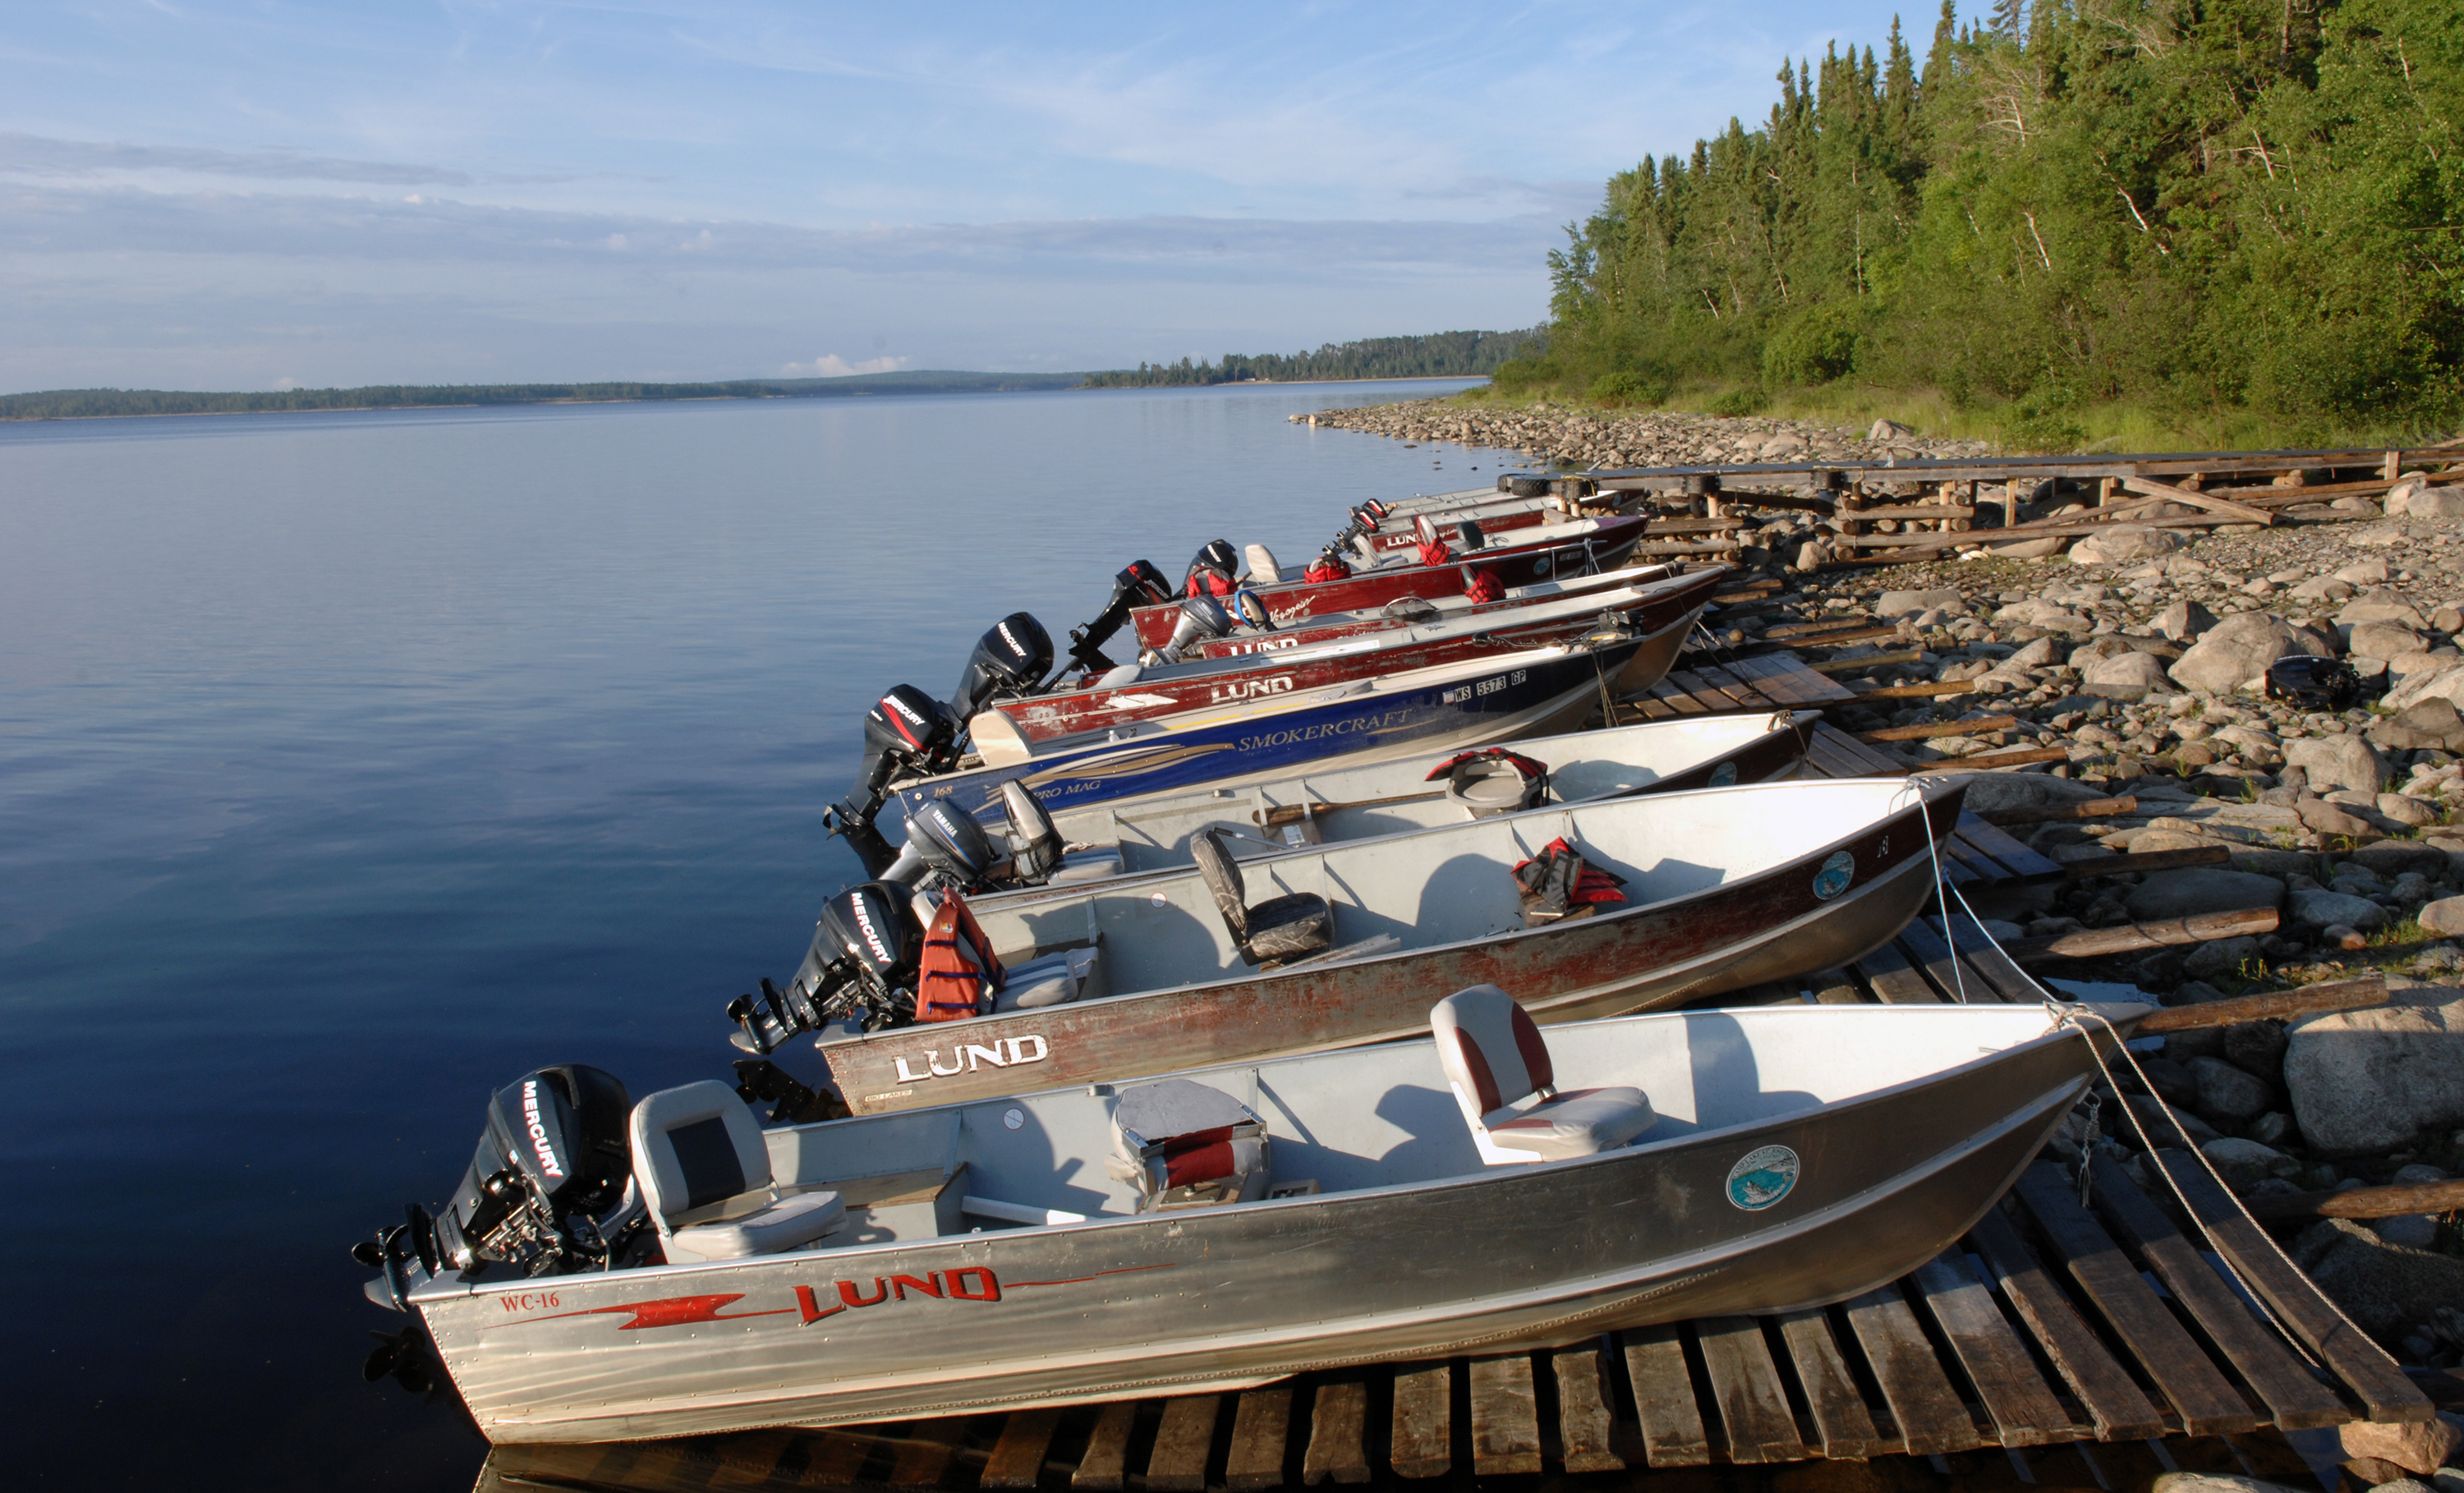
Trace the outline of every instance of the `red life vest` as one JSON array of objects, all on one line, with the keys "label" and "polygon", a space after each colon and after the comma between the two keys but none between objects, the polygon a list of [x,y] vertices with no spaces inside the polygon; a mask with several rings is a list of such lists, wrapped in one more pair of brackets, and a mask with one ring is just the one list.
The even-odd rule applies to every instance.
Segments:
[{"label": "red life vest", "polygon": [[1202,596],[1225,597],[1231,595],[1235,588],[1231,579],[1209,567],[1200,567],[1190,571],[1184,595],[1191,598]]},{"label": "red life vest", "polygon": [[1464,597],[1475,604],[1493,603],[1504,599],[1504,587],[1493,572],[1464,566]]},{"label": "red life vest", "polygon": [[1329,555],[1323,555],[1307,568],[1303,578],[1305,583],[1323,583],[1348,578],[1353,574],[1351,568],[1340,560]]},{"label": "red life vest", "polygon": [[1442,538],[1421,540],[1418,546],[1419,562],[1425,566],[1438,566],[1449,562],[1452,558],[1450,550]]},{"label": "red life vest", "polygon": [[928,926],[917,977],[915,1021],[920,1023],[965,1020],[983,1014],[990,1007],[990,998],[1001,988],[1004,973],[987,938],[955,889],[947,892]]}]

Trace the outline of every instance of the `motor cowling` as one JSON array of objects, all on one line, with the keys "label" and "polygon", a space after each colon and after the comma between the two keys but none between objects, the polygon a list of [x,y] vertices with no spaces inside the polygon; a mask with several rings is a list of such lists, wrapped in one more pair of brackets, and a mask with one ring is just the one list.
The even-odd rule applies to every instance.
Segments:
[{"label": "motor cowling", "polygon": [[1080,668],[1099,673],[1115,666],[1102,651],[1103,646],[1116,633],[1136,607],[1161,604],[1171,600],[1175,592],[1161,572],[1148,560],[1138,560],[1117,573],[1111,597],[1103,610],[1089,623],[1072,630],[1069,656]]},{"label": "motor cowling", "polygon": [[983,886],[1008,859],[1004,847],[998,849],[975,817],[961,812],[946,800],[935,800],[907,814],[909,843],[929,867],[968,891]]},{"label": "motor cowling", "polygon": [[816,955],[826,951],[829,962],[848,961],[852,973],[886,993],[911,984],[920,953],[920,932],[914,922],[910,889],[895,883],[873,881],[847,888],[826,902],[820,916],[815,947]]},{"label": "motor cowling", "polygon": [[1232,631],[1231,617],[1221,603],[1210,596],[1195,596],[1183,601],[1170,639],[1158,652],[1166,661],[1177,661],[1187,649],[1198,644],[1224,637]]},{"label": "motor cowling", "polygon": [[1052,639],[1037,618],[1021,610],[1001,619],[979,639],[962,670],[957,689],[947,703],[949,711],[959,722],[967,721],[997,698],[1030,692],[1050,673],[1054,656]]},{"label": "motor cowling", "polygon": [[465,1271],[492,1262],[517,1265],[534,1276],[605,1261],[612,1232],[603,1228],[623,1202],[632,1171],[627,1128],[632,1104],[625,1085],[610,1073],[580,1064],[536,1070],[492,1096],[481,1141],[451,1202],[435,1220],[435,1242],[444,1260]]},{"label": "motor cowling", "polygon": [[891,780],[901,771],[924,778],[952,770],[957,761],[959,723],[942,704],[910,685],[901,685],[887,692],[867,714],[858,778],[847,795],[825,818],[825,824],[833,835],[869,829]]},{"label": "motor cowling", "polygon": [[1185,576],[1184,594],[1193,597],[1229,595],[1239,571],[1240,558],[1227,541],[1218,538],[1202,546],[1192,559]]}]

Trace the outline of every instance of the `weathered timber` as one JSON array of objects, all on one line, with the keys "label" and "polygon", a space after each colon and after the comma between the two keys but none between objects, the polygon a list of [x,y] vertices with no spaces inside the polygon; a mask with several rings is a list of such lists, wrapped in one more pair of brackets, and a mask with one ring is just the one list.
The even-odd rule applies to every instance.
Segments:
[{"label": "weathered timber", "polygon": [[2387,998],[2385,974],[2376,971],[2349,979],[2315,984],[2283,991],[2262,993],[2161,1010],[2143,1020],[2137,1031],[2144,1034],[2233,1024],[2250,1021],[2287,1019],[2328,1012],[2365,1008],[2385,1003]]},{"label": "weathered timber", "polygon": [[1981,811],[1980,815],[1987,823],[2003,826],[2016,826],[2049,823],[2105,819],[2128,816],[2136,809],[2138,801],[2132,795],[2070,804]]},{"label": "weathered timber", "polygon": [[1226,1462],[1224,1486],[1232,1493],[1249,1493],[1282,1485],[1288,1430],[1291,1391],[1288,1386],[1271,1386],[1243,1393],[1238,1399],[1232,1437]]},{"label": "weathered timber", "polygon": [[1856,739],[1869,744],[1962,736],[2012,729],[2017,725],[2015,716],[1996,715],[1978,719],[1913,724],[1856,734]]},{"label": "weathered timber", "polygon": [[1399,1374],[1395,1378],[1389,1460],[1396,1474],[1408,1480],[1441,1476],[1452,1468],[1450,1372],[1446,1365],[1441,1364]]},{"label": "weathered timber", "polygon": [[2276,930],[2280,916],[2274,908],[2256,908],[2154,922],[2137,923],[2012,941],[2004,946],[2006,953],[2022,963],[2067,958],[2084,959],[2170,946],[2185,946],[2236,936],[2257,936]]},{"label": "weathered timber", "polygon": [[1057,1409],[1046,1408],[1015,1412],[1008,1418],[979,1480],[979,1487],[992,1489],[1026,1489],[1036,1487],[1045,1466],[1047,1452],[1063,1413]]},{"label": "weathered timber", "polygon": [[2159,1413],[2025,1244],[2007,1218],[1998,1209],[1990,1212],[1972,1228],[1970,1239],[2006,1298],[2041,1345],[2088,1415],[2101,1440],[2122,1440],[2162,1436],[2166,1427]]},{"label": "weathered timber", "polygon": [[1920,649],[1871,655],[1861,658],[1846,660],[1831,660],[1807,663],[1803,666],[1822,674],[1856,673],[1878,668],[1917,662],[1923,655]]},{"label": "weathered timber", "polygon": [[1818,1308],[1786,1313],[1779,1319],[1783,1337],[1814,1418],[1823,1457],[1836,1460],[1864,1460],[1882,1453],[1886,1444],[1850,1372],[1825,1311]]},{"label": "weathered timber", "polygon": [[1090,1432],[1089,1441],[1070,1479],[1072,1488],[1096,1493],[1114,1493],[1123,1487],[1127,1473],[1127,1457],[1138,1407],[1136,1401],[1117,1401],[1106,1405]]},{"label": "weathered timber", "polygon": [[2181,503],[2230,518],[2233,521],[2268,525],[2274,522],[2274,515],[2266,511],[2225,500],[2185,488],[2139,476],[2127,476],[2123,479],[2123,486],[2134,492]]},{"label": "weathered timber", "polygon": [[1949,774],[1969,773],[2067,759],[2069,750],[2063,746],[2019,749],[1939,761],[1899,766],[1899,770],[1909,775],[1945,773]]},{"label": "weathered timber", "polygon": [[1952,695],[1974,692],[1977,681],[1969,680],[1925,682],[1865,688],[1856,692],[1858,699],[1912,698]]},{"label": "weathered timber", "polygon": [[2440,1215],[2464,1210],[2464,1180],[2448,1180],[2435,1183],[2357,1188],[2340,1192],[2308,1192],[2244,1198],[2243,1205],[2261,1222],[2321,1218],[2365,1219],[2414,1215]]},{"label": "weathered timber", "polygon": [[1528,1353],[1471,1359],[1469,1365],[1470,1428],[1474,1473],[1479,1476],[1535,1474],[1543,1470],[1536,1398],[1531,1360]]},{"label": "weathered timber", "polygon": [[1995,1423],[1999,1443],[2006,1447],[2042,1445],[2071,1438],[2071,1421],[2031,1361],[2026,1348],[2005,1320],[1962,1253],[1954,1249],[1914,1271],[1913,1282]]},{"label": "weathered timber", "polygon": [[1692,1386],[1679,1328],[1674,1324],[1628,1330],[1619,1334],[1638,1418],[1642,1428],[1647,1464],[1654,1468],[1708,1464],[1710,1458],[1708,1439]]},{"label": "weathered timber", "polygon": [[1740,1315],[1704,1320],[1696,1325],[1715,1401],[1727,1433],[1729,1460],[1740,1464],[1801,1460],[1806,1454],[1793,1415],[1757,1319]]},{"label": "weathered timber", "polygon": [[1203,1493],[1206,1483],[1206,1468],[1221,1396],[1214,1394],[1173,1398],[1165,1401],[1145,1472],[1145,1486],[1155,1493]]},{"label": "weathered timber", "polygon": [[1936,1455],[1968,1450],[1985,1444],[1970,1415],[1945,1372],[1912,1310],[1895,1285],[1887,1285],[1846,1303],[1846,1313],[1898,1426],[1906,1451],[1912,1455]]},{"label": "weathered timber", "polygon": [[1564,1470],[1570,1473],[1619,1471],[1627,1464],[1614,1450],[1615,1429],[1604,1390],[1608,1380],[1602,1349],[1595,1345],[1557,1351],[1551,1360],[1557,1391],[1559,1441]]},{"label": "weathered timber", "polygon": [[2065,867],[2067,877],[2074,880],[2123,872],[2136,873],[2229,864],[2231,853],[2228,845],[2214,845],[2136,854],[2121,853],[2069,862]]},{"label": "weathered timber", "polygon": [[1310,1438],[1303,1460],[1304,1485],[1314,1486],[1328,1481],[1349,1485],[1369,1482],[1374,1473],[1366,1452],[1368,1394],[1366,1383],[1356,1379],[1322,1381],[1316,1388],[1310,1415]]}]

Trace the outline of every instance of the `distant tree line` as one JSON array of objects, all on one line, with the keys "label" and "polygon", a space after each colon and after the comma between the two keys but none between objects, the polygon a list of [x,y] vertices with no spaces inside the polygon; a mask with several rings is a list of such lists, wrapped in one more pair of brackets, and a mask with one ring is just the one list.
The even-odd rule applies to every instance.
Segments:
[{"label": "distant tree line", "polygon": [[1536,328],[1510,332],[1460,331],[1422,336],[1383,338],[1323,345],[1314,352],[1248,355],[1226,353],[1220,362],[1140,363],[1136,369],[1087,374],[1083,387],[1206,385],[1255,381],[1282,382],[1488,375],[1508,360],[1537,354],[1543,345],[1543,333]]},{"label": "distant tree line", "polygon": [[2139,406],[2185,428],[2242,428],[2294,438],[2437,425],[2464,411],[2464,29],[2452,0],[1996,0],[1986,22],[1963,29],[1946,0],[1921,72],[1895,21],[1886,44],[1782,67],[1770,117],[1611,178],[1603,204],[1550,259],[1554,296],[1546,350],[1497,369],[1502,390],[1555,389],[1615,402],[1661,403],[1679,390],[1736,414],[1774,394],[1846,381],[1878,388],[1936,390],[1956,406],[2000,410],[2020,437],[2057,443],[2088,406]]},{"label": "distant tree line", "polygon": [[0,395],[0,419],[44,419],[163,415],[718,399],[851,397],[871,394],[966,392],[1072,388],[1086,376],[1077,373],[1022,374],[909,370],[841,378],[737,381],[711,383],[610,383],[471,385],[396,385],[262,391],[207,392],[102,388]]}]

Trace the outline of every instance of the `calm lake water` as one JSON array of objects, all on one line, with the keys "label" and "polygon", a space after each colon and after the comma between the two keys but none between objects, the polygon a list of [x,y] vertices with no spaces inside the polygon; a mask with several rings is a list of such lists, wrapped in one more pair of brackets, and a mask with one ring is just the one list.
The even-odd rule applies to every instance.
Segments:
[{"label": "calm lake water", "polygon": [[102,421],[0,426],[0,1140],[17,1217],[0,1238],[0,1386],[13,1486],[468,1488],[485,1449],[453,1411],[358,1378],[368,1332],[402,1321],[364,1304],[347,1245],[458,1181],[493,1089],[545,1063],[589,1062],[643,1092],[729,1071],[723,1001],[799,960],[821,899],[860,873],[820,817],[852,777],[863,712],[894,682],[945,695],[976,636],[1009,609],[1031,609],[1057,637],[1099,609],[1117,567],[1143,556],[1175,577],[1203,541],[1267,542],[1287,564],[1307,560],[1356,500],[1485,484],[1497,456],[1287,425],[1290,412],[1438,393],[1447,385],[1370,384]]}]

